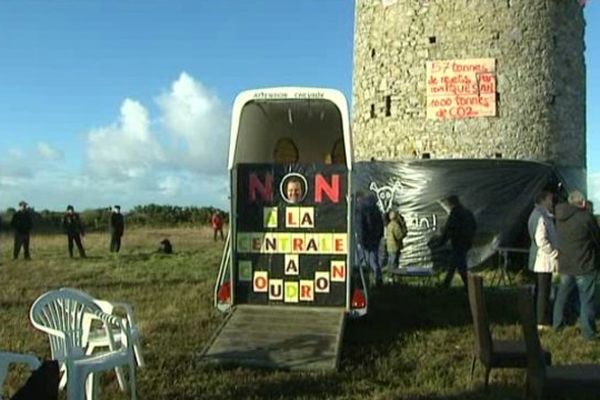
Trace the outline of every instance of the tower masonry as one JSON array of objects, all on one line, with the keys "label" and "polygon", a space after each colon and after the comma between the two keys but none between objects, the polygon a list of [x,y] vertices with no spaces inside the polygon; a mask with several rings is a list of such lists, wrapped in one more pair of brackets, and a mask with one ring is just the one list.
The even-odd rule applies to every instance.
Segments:
[{"label": "tower masonry", "polygon": [[582,7],[574,0],[356,0],[355,19],[352,124],[356,160],[398,160],[420,158],[500,158],[549,162],[559,166],[586,170],[584,23]]}]

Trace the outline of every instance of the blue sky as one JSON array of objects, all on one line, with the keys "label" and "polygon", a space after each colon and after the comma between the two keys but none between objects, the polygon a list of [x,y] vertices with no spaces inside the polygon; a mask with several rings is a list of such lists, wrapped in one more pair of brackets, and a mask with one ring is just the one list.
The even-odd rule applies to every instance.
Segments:
[{"label": "blue sky", "polygon": [[[38,209],[63,209],[68,203],[82,209],[119,203],[125,207],[153,202],[186,205],[214,205],[226,207],[228,190],[224,172],[229,121],[229,109],[236,93],[249,88],[288,85],[320,86],[338,88],[351,98],[354,2],[350,0],[313,0],[291,1],[274,0],[166,1],[8,1],[0,2],[0,209],[15,205],[22,198]],[[600,204],[600,161],[596,157],[600,148],[600,92],[600,43],[600,19],[600,0],[590,0],[585,10],[587,22],[588,169],[592,194]]]}]

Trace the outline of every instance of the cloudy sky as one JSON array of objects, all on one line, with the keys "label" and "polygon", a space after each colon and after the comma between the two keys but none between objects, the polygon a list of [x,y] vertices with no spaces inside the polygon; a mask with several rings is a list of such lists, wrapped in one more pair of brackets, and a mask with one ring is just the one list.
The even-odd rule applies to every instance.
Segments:
[{"label": "cloudy sky", "polygon": [[[0,210],[26,199],[37,209],[63,210],[67,203],[82,209],[119,203],[126,208],[149,203],[227,207],[228,185],[226,161],[230,108],[236,93],[249,88],[290,85],[331,87],[341,89],[350,100],[351,92],[354,2],[350,0],[311,0],[293,1],[271,0],[207,0],[127,2],[113,0],[93,1],[24,1],[0,2]],[[588,105],[588,164],[590,192],[600,205],[600,109],[600,43],[600,26],[600,1],[591,0],[586,8],[587,29]]]}]

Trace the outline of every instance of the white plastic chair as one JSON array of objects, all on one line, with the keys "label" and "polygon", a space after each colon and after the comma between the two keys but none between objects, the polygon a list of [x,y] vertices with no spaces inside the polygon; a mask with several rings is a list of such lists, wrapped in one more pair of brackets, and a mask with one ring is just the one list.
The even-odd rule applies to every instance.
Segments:
[{"label": "white plastic chair", "polygon": [[[135,358],[127,320],[103,312],[98,304],[85,294],[72,291],[55,290],[46,293],[39,297],[33,304],[30,311],[30,318],[34,327],[48,334],[52,357],[64,365],[67,378],[67,400],[95,399],[96,394],[95,373],[112,369],[122,365],[129,365],[131,399],[136,400]],[[103,328],[108,339],[110,349],[105,352],[92,355],[85,354],[86,343],[83,336],[86,314],[92,314],[102,322]],[[119,329],[121,342],[117,348],[112,329]]]},{"label": "white plastic chair", "polygon": [[30,371],[36,370],[41,364],[38,358],[32,355],[19,354],[10,352],[0,352],[0,399],[4,398],[2,395],[1,391],[4,386],[4,381],[6,377],[10,364],[26,364]]},{"label": "white plastic chair", "polygon": [[[136,361],[139,367],[144,367],[145,363],[142,356],[141,347],[139,340],[139,330],[136,325],[132,308],[129,304],[122,302],[113,302],[94,298],[88,294],[77,289],[71,288],[62,288],[59,290],[77,293],[86,296],[97,304],[105,313],[113,315],[118,314],[125,315],[128,323],[131,339]],[[97,348],[110,347],[109,338],[103,328],[95,327],[95,322],[99,320],[92,314],[87,314],[84,316],[83,331],[83,342],[86,348],[86,354],[91,356]],[[116,367],[115,371],[121,390],[126,391],[126,384],[123,373],[120,367]],[[114,340],[117,345],[121,342],[121,333],[119,329],[113,329],[113,336]],[[64,381],[60,383],[64,387]]]}]

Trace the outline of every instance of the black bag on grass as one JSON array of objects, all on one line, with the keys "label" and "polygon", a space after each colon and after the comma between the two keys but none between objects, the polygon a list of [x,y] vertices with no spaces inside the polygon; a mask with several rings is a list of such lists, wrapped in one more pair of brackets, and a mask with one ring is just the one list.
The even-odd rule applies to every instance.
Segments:
[{"label": "black bag on grass", "polygon": [[24,386],[19,389],[11,398],[11,400],[58,400],[59,378],[59,368],[58,363],[55,359],[50,361],[44,361],[39,368],[32,372],[31,376],[29,377]]}]

